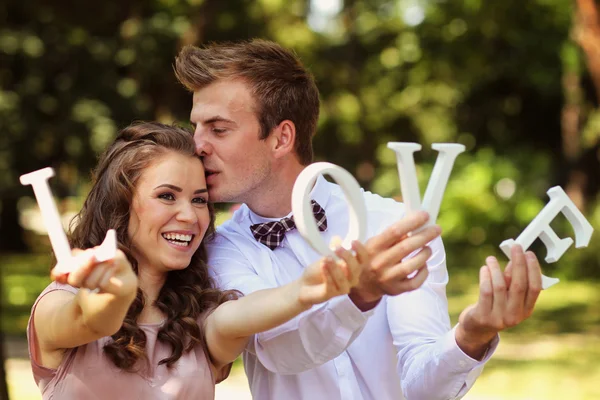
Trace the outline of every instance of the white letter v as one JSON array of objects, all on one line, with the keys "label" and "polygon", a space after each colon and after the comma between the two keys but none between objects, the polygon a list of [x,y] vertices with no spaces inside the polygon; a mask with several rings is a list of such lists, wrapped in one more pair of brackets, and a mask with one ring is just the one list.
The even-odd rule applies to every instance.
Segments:
[{"label": "white letter v", "polygon": [[396,152],[397,160],[402,196],[407,209],[407,213],[415,210],[422,209],[428,212],[430,216],[428,223],[424,226],[435,224],[439,211],[443,195],[455,160],[458,155],[465,151],[465,146],[460,144],[450,143],[437,143],[432,145],[433,149],[439,152],[437,159],[424,196],[423,204],[421,204],[420,191],[417,178],[414,160],[413,153],[421,149],[421,145],[416,143],[400,142],[389,142],[388,147]]}]

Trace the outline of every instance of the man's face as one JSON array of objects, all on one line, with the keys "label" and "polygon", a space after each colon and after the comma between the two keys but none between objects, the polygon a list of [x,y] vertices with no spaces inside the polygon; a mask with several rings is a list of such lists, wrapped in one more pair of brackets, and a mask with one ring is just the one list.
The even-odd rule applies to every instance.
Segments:
[{"label": "man's face", "polygon": [[206,174],[206,180],[211,200],[215,202],[248,202],[260,196],[271,170],[272,155],[269,149],[269,141],[260,140],[260,125],[255,112],[255,102],[246,84],[238,80],[221,80],[194,92],[192,109],[190,119],[195,126],[194,138],[198,155],[202,157]]}]

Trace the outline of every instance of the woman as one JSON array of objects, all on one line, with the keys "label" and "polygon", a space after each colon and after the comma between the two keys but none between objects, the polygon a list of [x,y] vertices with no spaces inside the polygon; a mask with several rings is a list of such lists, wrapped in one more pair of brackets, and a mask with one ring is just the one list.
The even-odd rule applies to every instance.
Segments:
[{"label": "woman", "polygon": [[[214,231],[214,214],[209,202],[202,163],[196,155],[192,135],[183,129],[156,123],[141,123],[125,128],[103,155],[95,172],[94,184],[77,219],[77,225],[70,236],[71,246],[89,250],[77,252],[75,271],[62,276],[53,271],[54,282],[45,289],[35,302],[28,328],[28,335],[33,372],[44,399],[214,399],[214,384],[227,376],[232,362],[243,350],[250,335],[275,327],[314,305],[346,292],[357,282],[362,266],[368,258],[364,247],[357,243],[353,246],[356,256],[344,249],[335,250],[341,261],[325,259],[308,267],[300,278],[285,286],[258,292],[238,299],[235,291],[222,292],[216,289],[209,276],[202,239]],[[116,229],[119,251],[112,262],[95,261],[93,248],[101,243],[107,230]]]}]

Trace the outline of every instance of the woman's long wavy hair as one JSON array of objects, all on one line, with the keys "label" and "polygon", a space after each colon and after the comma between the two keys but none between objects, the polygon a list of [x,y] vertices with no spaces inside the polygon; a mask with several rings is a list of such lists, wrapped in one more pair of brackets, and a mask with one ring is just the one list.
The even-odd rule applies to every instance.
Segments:
[{"label": "woman's long wavy hair", "polygon": [[[70,237],[71,246],[84,249],[100,245],[109,229],[116,229],[118,246],[126,255],[137,274],[138,264],[132,253],[132,244],[128,234],[129,215],[136,186],[144,170],[163,155],[172,151],[195,158],[195,149],[192,133],[182,128],[153,122],[143,122],[131,125],[120,132],[118,136],[101,157],[93,175],[93,186],[80,212],[73,221],[74,225]],[[208,272],[206,249],[203,242],[191,259],[190,265],[182,270],[170,271],[154,305],[168,317],[158,332],[158,340],[171,346],[172,354],[158,363],[171,367],[186,352],[190,351],[195,345],[200,344],[207,350],[202,327],[197,321],[201,314],[238,295],[235,291],[221,291],[216,288]],[[117,367],[132,372],[147,364],[146,346],[146,335],[136,322],[145,305],[142,290],[138,289],[137,296],[129,309],[121,328],[104,347],[104,352]],[[205,235],[214,234],[214,209],[209,203],[210,224]]]}]

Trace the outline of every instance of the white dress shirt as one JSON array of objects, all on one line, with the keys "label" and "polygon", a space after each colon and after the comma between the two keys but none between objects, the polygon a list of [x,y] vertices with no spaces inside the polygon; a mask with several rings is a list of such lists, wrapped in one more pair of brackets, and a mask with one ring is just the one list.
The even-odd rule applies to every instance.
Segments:
[{"label": "white dress shirt", "polygon": [[[448,277],[442,240],[438,238],[430,244],[433,254],[428,261],[429,277],[420,289],[396,296],[385,296],[374,310],[362,313],[347,296],[339,296],[325,303],[314,306],[292,320],[272,330],[255,335],[244,352],[244,363],[253,397],[259,400],[391,400],[406,399],[413,400],[458,399],[465,395],[475,381],[498,344],[498,337],[494,340],[483,361],[477,361],[464,354],[456,344],[454,330],[450,326],[445,289]],[[287,284],[301,275],[305,266],[317,261],[320,257],[295,230],[288,232],[281,246],[272,251],[253,238],[249,225],[278,219],[260,217],[244,205],[218,230],[214,240],[208,243],[209,263],[214,277],[221,288],[239,290],[246,294],[259,290]],[[344,237],[348,229],[347,204],[341,188],[319,177],[310,196],[326,210],[328,229],[321,234],[327,244],[335,236]],[[404,215],[404,205],[368,192],[363,192],[368,214],[368,237],[374,236]]]}]

